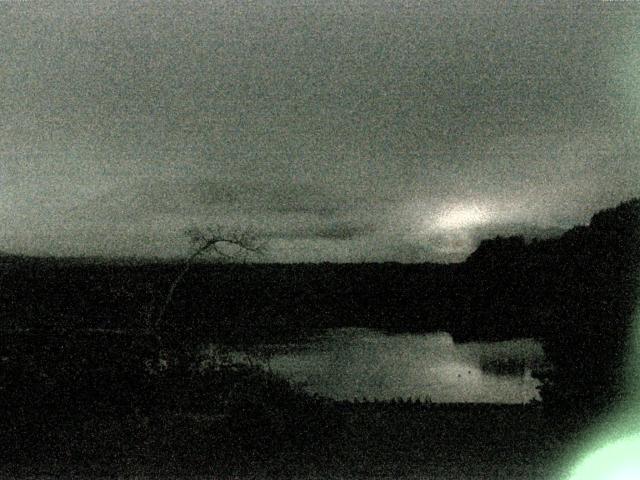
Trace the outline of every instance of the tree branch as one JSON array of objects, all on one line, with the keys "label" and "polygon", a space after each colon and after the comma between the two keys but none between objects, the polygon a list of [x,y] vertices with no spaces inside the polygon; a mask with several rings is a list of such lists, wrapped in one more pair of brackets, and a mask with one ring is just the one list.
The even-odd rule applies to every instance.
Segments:
[{"label": "tree branch", "polygon": [[[218,226],[216,227],[208,227],[205,233],[197,228],[190,229],[185,232],[190,238],[191,243],[195,246],[195,250],[187,259],[181,271],[173,281],[155,320],[154,329],[158,338],[160,329],[165,318],[166,312],[172,301],[176,289],[183,280],[191,268],[196,259],[202,255],[211,251],[218,256],[227,260],[237,259],[240,253],[246,255],[250,253],[259,254],[263,254],[263,244],[254,236],[245,231],[241,232],[230,231],[225,233],[223,227]],[[224,251],[221,247],[223,245],[230,245],[236,248],[236,252],[229,253]]]}]

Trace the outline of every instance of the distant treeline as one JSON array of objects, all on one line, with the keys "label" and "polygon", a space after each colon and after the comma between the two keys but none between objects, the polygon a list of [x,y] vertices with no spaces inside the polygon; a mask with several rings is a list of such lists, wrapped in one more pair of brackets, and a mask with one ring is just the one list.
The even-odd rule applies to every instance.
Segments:
[{"label": "distant treeline", "polygon": [[[595,214],[588,226],[575,227],[556,239],[526,242],[522,236],[485,240],[464,263],[447,265],[427,264],[279,264],[201,263],[194,266],[177,290],[166,314],[165,334],[192,344],[214,340],[244,344],[279,341],[302,336],[318,328],[356,326],[376,328],[392,332],[447,331],[458,341],[493,340],[533,337],[543,340],[548,357],[556,367],[554,383],[572,385],[562,389],[565,401],[573,401],[581,395],[568,392],[589,390],[596,396],[607,398],[620,390],[619,379],[635,301],[640,250],[640,199]],[[180,263],[116,264],[7,256],[2,259],[0,285],[0,320],[4,329],[29,329],[42,333],[59,330],[96,329],[143,331],[149,327],[181,267]],[[555,395],[546,391],[547,399]]]},{"label": "distant treeline", "polygon": [[[496,238],[484,241],[465,263],[448,265],[383,263],[347,264],[264,264],[202,263],[194,266],[176,292],[167,314],[183,332],[197,331],[198,336],[254,337],[266,330],[278,334],[294,333],[309,328],[357,326],[380,328],[397,331],[448,331],[458,340],[505,339],[524,337],[544,338],[560,324],[572,320],[578,311],[590,315],[589,309],[631,299],[632,275],[638,262],[637,228],[639,201],[635,200],[595,215],[589,226],[575,227],[557,239],[527,242],[521,237]],[[143,328],[162,302],[181,265],[156,263],[131,265],[0,256],[0,313],[3,328],[86,328],[130,329]]]},{"label": "distant treeline", "polygon": [[336,408],[340,411],[357,411],[366,412],[367,410],[374,411],[396,410],[400,409],[413,410],[429,412],[454,412],[458,411],[469,412],[475,411],[480,415],[489,411],[511,411],[516,412],[524,409],[537,408],[541,406],[541,402],[533,401],[526,403],[500,404],[494,403],[453,402],[437,403],[433,402],[428,398],[397,398],[380,400],[380,399],[370,399],[363,397],[350,400],[341,400],[333,402]]}]

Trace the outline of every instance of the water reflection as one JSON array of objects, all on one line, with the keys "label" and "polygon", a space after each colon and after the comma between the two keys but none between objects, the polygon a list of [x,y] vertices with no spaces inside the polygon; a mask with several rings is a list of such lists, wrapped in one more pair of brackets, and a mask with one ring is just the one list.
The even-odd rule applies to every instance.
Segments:
[{"label": "water reflection", "polygon": [[[298,347],[293,352],[273,354],[268,363],[271,369],[293,380],[306,383],[308,390],[334,399],[373,398],[381,399],[427,397],[436,402],[477,402],[522,403],[538,397],[537,387],[540,383],[531,376],[531,369],[543,359],[542,347],[532,339],[494,343],[454,344],[450,335],[443,333],[419,335],[388,335],[367,329],[348,328],[328,330],[314,341]],[[508,365],[507,369],[494,368],[502,364]]]}]

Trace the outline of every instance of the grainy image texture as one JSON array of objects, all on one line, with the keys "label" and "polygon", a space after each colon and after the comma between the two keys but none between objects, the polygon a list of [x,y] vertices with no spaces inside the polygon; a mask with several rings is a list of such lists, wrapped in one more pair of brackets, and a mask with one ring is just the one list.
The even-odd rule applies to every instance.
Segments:
[{"label": "grainy image texture", "polygon": [[7,1],[0,1],[0,477],[20,479],[84,478],[205,479],[578,479],[640,478],[640,381],[640,312],[637,308],[640,253],[640,3],[631,1],[545,2],[375,0],[155,1]]}]

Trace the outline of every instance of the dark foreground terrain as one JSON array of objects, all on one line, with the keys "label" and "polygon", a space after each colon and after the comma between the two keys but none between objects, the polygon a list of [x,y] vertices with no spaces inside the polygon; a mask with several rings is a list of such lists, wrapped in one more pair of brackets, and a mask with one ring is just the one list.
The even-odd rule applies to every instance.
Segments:
[{"label": "dark foreground terrain", "polygon": [[[197,355],[181,352],[179,362],[157,358],[139,337],[94,332],[69,334],[63,337],[15,337],[11,343],[17,352],[3,357],[0,475],[4,478],[52,477],[67,478],[74,475],[84,478],[122,476],[228,478],[531,478],[551,478],[572,439],[597,419],[597,412],[538,402],[522,405],[462,404],[434,404],[424,400],[400,399],[385,402],[360,400],[338,402],[308,394],[304,389],[254,365],[235,363],[223,354],[208,363]],[[12,358],[20,358],[21,364],[12,363]]]},{"label": "dark foreground terrain", "polygon": [[445,405],[361,405],[323,404],[305,412],[293,410],[281,403],[258,415],[247,410],[216,415],[197,415],[186,412],[97,414],[63,414],[38,420],[38,426],[22,424],[15,419],[4,426],[5,440],[11,444],[5,455],[1,473],[3,477],[56,476],[106,477],[119,476],[230,478],[408,478],[461,479],[469,478],[552,479],[574,427],[565,417],[551,417],[538,406]]},{"label": "dark foreground terrain", "polygon": [[[552,478],[569,444],[596,420],[619,402],[625,387],[624,366],[630,342],[640,260],[640,201],[634,200],[595,215],[589,226],[576,227],[557,239],[526,243],[521,237],[484,241],[465,263],[457,265],[358,265],[344,266],[198,265],[189,273],[161,323],[153,320],[180,265],[122,265],[4,256],[1,272],[0,413],[0,475],[7,478],[124,476],[230,478]],[[254,365],[235,363],[224,345],[251,351],[255,345],[272,339],[301,338],[320,327],[365,326],[388,331],[449,331],[457,341],[534,337],[540,341],[553,368],[534,373],[542,382],[542,402],[523,406],[418,404],[407,399],[390,403],[339,403],[309,395],[304,389]],[[220,354],[212,359],[199,356],[200,347],[213,342],[221,346]]]}]

